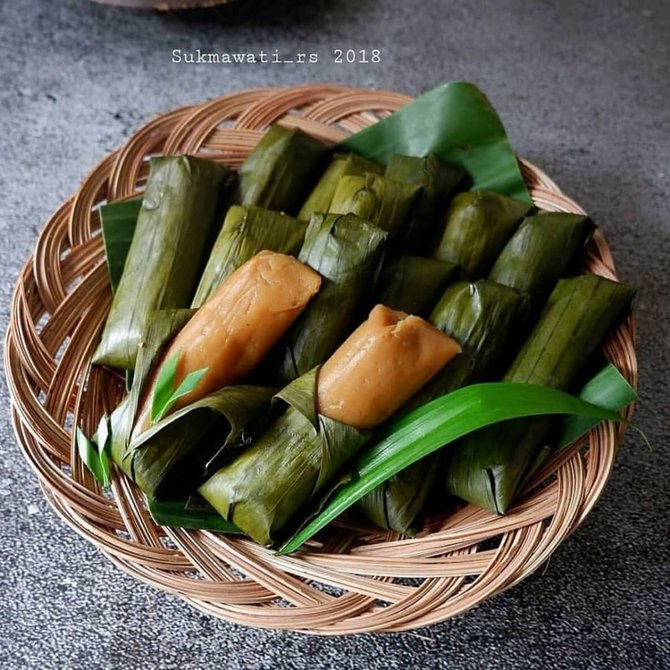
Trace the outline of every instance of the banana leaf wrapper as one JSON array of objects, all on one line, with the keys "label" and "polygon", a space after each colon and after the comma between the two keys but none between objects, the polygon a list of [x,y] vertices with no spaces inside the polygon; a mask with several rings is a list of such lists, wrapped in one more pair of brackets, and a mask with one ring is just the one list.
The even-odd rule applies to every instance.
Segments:
[{"label": "banana leaf wrapper", "polygon": [[129,462],[124,462],[123,458],[130,442],[131,436],[143,391],[153,369],[161,359],[164,350],[173,337],[185,326],[195,313],[196,309],[179,309],[153,312],[150,316],[144,339],[144,345],[139,349],[136,368],[133,373],[129,392],[111,414],[111,454],[114,461],[130,476]]},{"label": "banana leaf wrapper", "polygon": [[507,243],[494,265],[489,276],[492,281],[514,288],[522,292],[536,297],[536,301],[545,298],[557,280],[564,275],[571,262],[588,241],[594,229],[594,225],[587,216],[567,213],[552,212],[539,214],[526,218]]},{"label": "banana leaf wrapper", "polygon": [[364,289],[371,283],[381,261],[387,234],[379,228],[354,215],[315,214],[310,221],[298,259],[318,272],[323,278],[320,291],[312,300],[291,329],[277,352],[278,363],[279,386],[285,385],[325,361],[334,351],[348,333],[359,308],[365,299]]},{"label": "banana leaf wrapper", "polygon": [[511,146],[499,117],[484,93],[473,84],[461,81],[443,84],[422,95],[396,112],[347,138],[336,146],[336,150],[353,152],[384,164],[395,154],[414,156],[425,156],[434,151],[442,160],[462,167],[472,179],[474,189],[498,192],[531,203],[531,198],[523,178],[516,155]]},{"label": "banana leaf wrapper", "polygon": [[465,181],[467,174],[461,167],[443,162],[434,152],[424,157],[407,156],[398,154],[391,156],[385,170],[384,176],[403,183],[421,186],[421,191],[417,198],[408,222],[400,237],[405,250],[420,253],[427,251],[435,234],[436,223],[460,185]]},{"label": "banana leaf wrapper", "polygon": [[93,358],[93,363],[128,369],[134,369],[141,338],[147,327],[150,313],[156,310],[182,308],[189,305],[196,283],[212,226],[222,185],[229,170],[220,164],[187,156],[152,158],[151,170],[134,234],[100,342]]},{"label": "banana leaf wrapper", "polygon": [[193,315],[196,310],[171,310],[152,314],[144,345],[140,350],[131,391],[111,415],[111,452],[113,460],[150,497],[165,499],[179,498],[192,490],[211,473],[210,468],[219,462],[220,457],[233,448],[246,444],[264,421],[274,389],[252,386],[230,386],[174,413],[131,441],[132,428],[145,385],[168,343]]},{"label": "banana leaf wrapper", "polygon": [[467,281],[477,280],[487,276],[501,251],[532,205],[493,192],[471,191],[457,194],[446,213],[444,221],[445,226],[440,240],[432,254],[435,258],[452,262],[458,264],[461,268],[460,279]]},{"label": "banana leaf wrapper", "polygon": [[[516,290],[486,280],[473,283],[460,282],[449,287],[433,310],[429,320],[435,326],[458,342],[463,351],[420,390],[402,409],[403,414],[461,387],[485,380],[499,364],[515,320],[524,308],[525,300]],[[372,491],[358,503],[358,509],[369,519],[378,525],[405,534],[412,534],[417,519],[423,510],[437,476],[442,472],[442,455],[438,452],[408,467]]]},{"label": "banana leaf wrapper", "polygon": [[108,271],[112,293],[116,292],[123,270],[124,265],[132,240],[142,206],[142,197],[129,200],[110,203],[100,206],[99,212],[102,236],[104,245]]},{"label": "banana leaf wrapper", "polygon": [[[634,291],[631,287],[593,275],[583,275],[575,278],[560,280],[550,296],[537,324],[504,377],[504,381],[537,384],[568,391],[578,380],[581,369],[611,328],[629,307]],[[541,448],[548,443],[553,423],[551,417],[506,422],[475,433],[462,441],[451,450],[447,468],[446,487],[449,493],[497,513],[503,513],[508,509],[527,470]]]},{"label": "banana leaf wrapper", "polygon": [[389,239],[392,240],[399,237],[408,220],[421,189],[418,185],[404,183],[375,174],[367,174],[363,176],[345,176],[340,179],[331,203],[330,212],[340,214],[354,213],[389,233]]},{"label": "banana leaf wrapper", "polygon": [[351,459],[371,437],[371,431],[361,431],[318,414],[316,408],[316,388],[318,369],[314,369],[283,389],[276,397],[276,404],[287,409],[278,416],[253,444],[235,459],[220,469],[199,488],[199,493],[228,521],[234,524],[262,546],[273,544],[298,513],[336,477],[345,463]]},{"label": "banana leaf wrapper", "polygon": [[248,445],[263,423],[275,389],[259,386],[239,385],[226,387],[174,413],[154,425],[131,442],[122,458],[122,467],[148,496],[161,500],[174,500],[185,496],[202,483],[231,451]]},{"label": "banana leaf wrapper", "polygon": [[480,280],[473,283],[459,282],[449,287],[435,306],[429,318],[433,325],[457,341],[462,346],[462,353],[444,368],[411,399],[405,409],[414,409],[463,386],[488,380],[499,366],[509,340],[512,336],[516,319],[524,311],[525,299],[519,292],[488,280]]},{"label": "banana leaf wrapper", "polygon": [[440,297],[449,283],[455,279],[458,273],[458,266],[449,262],[416,256],[401,256],[390,260],[384,265],[379,282],[381,289],[375,302],[383,304],[393,309],[416,315],[423,316],[427,315]]},{"label": "banana leaf wrapper", "polygon": [[308,222],[255,206],[232,206],[226,215],[223,225],[211,252],[191,306],[199,308],[234,271],[262,250],[269,250],[291,255],[296,255],[302,243]]},{"label": "banana leaf wrapper", "polygon": [[356,512],[378,526],[412,537],[416,534],[417,522],[425,507],[430,493],[440,469],[441,454],[438,452],[419,461],[401,471],[368,493],[355,504]]},{"label": "banana leaf wrapper", "polygon": [[240,205],[253,205],[272,210],[294,214],[327,162],[330,151],[326,146],[298,129],[289,129],[275,125],[270,128],[241,166],[237,176],[239,180],[237,200]]},{"label": "banana leaf wrapper", "polygon": [[374,174],[383,174],[383,166],[355,154],[336,154],[298,213],[298,218],[309,221],[313,214],[328,212],[339,180],[345,176],[362,176],[367,173]]}]

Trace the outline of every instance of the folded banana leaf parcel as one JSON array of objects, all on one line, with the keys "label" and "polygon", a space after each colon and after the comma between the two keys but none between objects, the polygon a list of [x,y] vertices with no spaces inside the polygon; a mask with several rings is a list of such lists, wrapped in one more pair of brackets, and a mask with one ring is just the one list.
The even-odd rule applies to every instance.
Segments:
[{"label": "folded banana leaf parcel", "polygon": [[296,512],[321,490],[340,471],[342,467],[370,438],[370,434],[319,414],[316,408],[316,380],[318,368],[290,383],[275,399],[275,412],[279,403],[283,403],[285,410],[255,442],[237,458],[217,472],[199,487],[199,492],[225,519],[233,523],[262,545],[272,544],[281,530],[290,522]]},{"label": "folded banana leaf parcel", "polygon": [[117,464],[148,496],[160,499],[175,499],[186,496],[210,473],[222,454],[230,448],[243,446],[263,423],[274,389],[250,385],[229,386],[179,410],[153,425],[133,439],[132,434],[134,421],[153,369],[159,361],[168,343],[193,316],[195,310],[174,310],[153,313],[146,336],[146,345],[141,349],[131,392],[111,415],[111,456]]},{"label": "folded banana leaf parcel", "polygon": [[[549,298],[535,327],[503,377],[503,381],[541,385],[562,390],[572,390],[586,361],[629,307],[635,291],[630,286],[593,275],[582,275],[560,280]],[[528,469],[539,451],[552,442],[549,436],[553,424],[550,418],[505,422],[474,433],[458,444],[449,454],[444,485],[449,493],[496,513],[506,512],[528,473]]]},{"label": "folded banana leaf parcel", "polygon": [[444,162],[434,152],[424,157],[397,155],[391,156],[386,167],[385,176],[396,181],[419,186],[421,190],[410,215],[408,224],[401,234],[401,242],[406,253],[409,249],[416,253],[426,252],[430,246],[433,237],[437,234],[436,225],[447,204],[467,179],[467,173],[461,167]]},{"label": "folded banana leaf parcel", "polygon": [[[513,332],[515,321],[521,313],[524,302],[523,297],[516,290],[485,280],[472,283],[458,282],[449,287],[436,304],[429,318],[433,325],[459,343],[463,351],[442,369],[403,406],[402,413],[407,413],[465,385],[487,380],[500,359]],[[433,485],[442,470],[439,453],[421,460],[393,477],[361,499],[357,508],[369,519],[378,525],[405,534],[412,534],[425,507]]]},{"label": "folded banana leaf parcel", "polygon": [[295,214],[314,181],[329,159],[330,151],[325,145],[298,129],[288,129],[275,124],[266,133],[243,163],[238,174],[238,185],[237,202],[244,206],[253,205],[290,214]]},{"label": "folded banana leaf parcel", "polygon": [[400,237],[408,224],[411,211],[421,191],[418,185],[402,182],[375,174],[366,174],[362,176],[344,176],[339,181],[332,199],[329,211],[338,214],[354,214],[386,231],[391,239]]},{"label": "folded banana leaf parcel", "polygon": [[145,192],[121,278],[117,287],[101,339],[93,358],[93,363],[133,370],[142,335],[146,328],[150,312],[157,310],[188,307],[199,276],[200,268],[212,228],[223,185],[228,175],[228,168],[220,164],[187,156],[153,157]]},{"label": "folded banana leaf parcel", "polygon": [[346,176],[363,176],[367,174],[383,174],[383,167],[374,161],[370,161],[355,154],[336,154],[316,185],[303,204],[298,214],[298,219],[309,220],[313,214],[326,212],[330,211],[331,203],[340,179]]},{"label": "folded banana leaf parcel", "polygon": [[320,286],[321,280],[317,273],[292,257],[264,250],[238,268],[198,310],[154,312],[140,355],[131,393],[112,416],[112,457],[149,496],[160,498],[186,494],[200,483],[220,454],[234,446],[244,444],[265,419],[273,389],[240,383],[249,375],[299,315]]},{"label": "folded banana leaf parcel", "polygon": [[321,289],[288,333],[277,352],[276,373],[269,376],[273,381],[278,380],[278,385],[284,385],[309,371],[326,360],[351,330],[355,318],[369,292],[374,277],[380,265],[388,235],[384,230],[353,214],[313,214],[297,259],[317,272],[322,278]]},{"label": "folded banana leaf parcel", "polygon": [[[543,213],[525,219],[498,256],[488,280],[481,279],[474,283],[458,283],[451,286],[440,299],[430,317],[432,323],[459,342],[463,350],[461,355],[432,379],[404,408],[406,412],[465,385],[495,379],[501,374],[500,366],[518,351],[532,315],[532,306],[541,302],[548,291],[568,268],[591,235],[593,225],[587,216],[562,213]],[[426,505],[434,482],[442,475],[443,461],[439,453],[419,462],[395,476],[361,500],[359,507],[367,517],[379,525],[404,533],[413,529]],[[438,487],[436,498],[444,498],[444,488]]]},{"label": "folded banana leaf parcel", "polygon": [[231,206],[227,213],[221,229],[211,251],[192,303],[192,307],[200,307],[234,271],[261,251],[266,250],[295,255],[300,248],[307,226],[307,222],[276,212],[253,206]]}]

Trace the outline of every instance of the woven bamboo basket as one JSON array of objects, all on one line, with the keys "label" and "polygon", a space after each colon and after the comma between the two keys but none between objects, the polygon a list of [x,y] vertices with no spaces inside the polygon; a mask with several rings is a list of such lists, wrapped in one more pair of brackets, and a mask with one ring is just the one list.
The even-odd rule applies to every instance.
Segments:
[{"label": "woven bamboo basket", "polygon": [[[327,142],[334,142],[371,124],[410,101],[404,94],[360,90],[328,84],[295,88],[250,90],[164,114],[144,126],[121,148],[102,159],[71,199],[64,202],[44,227],[15,287],[4,358],[12,400],[13,421],[20,448],[37,475],[46,499],[67,524],[97,546],[113,563],[146,583],[175,594],[210,615],[246,625],[332,635],[373,631],[403,631],[447,620],[518,583],[544,563],[561,542],[580,525],[600,495],[610,473],[623,428],[606,422],[547,464],[526,487],[512,511],[501,517],[467,505],[447,516],[429,519],[415,539],[341,519],[296,554],[282,557],[239,536],[159,527],[152,521],[140,491],[118,471],[105,492],[79,460],[71,429],[77,423],[90,435],[103,412],[109,412],[122,397],[122,381],[111,371],[91,366],[90,360],[110,305],[111,298],[96,207],[103,202],[127,198],[143,188],[150,154],[191,153],[238,167],[271,122],[302,129]],[[536,206],[551,211],[582,211],[543,172],[525,160],[519,162]],[[634,321],[632,316],[606,341],[604,353],[636,388],[637,366],[634,348]],[[584,270],[615,279],[613,259],[602,236],[596,233]]]}]

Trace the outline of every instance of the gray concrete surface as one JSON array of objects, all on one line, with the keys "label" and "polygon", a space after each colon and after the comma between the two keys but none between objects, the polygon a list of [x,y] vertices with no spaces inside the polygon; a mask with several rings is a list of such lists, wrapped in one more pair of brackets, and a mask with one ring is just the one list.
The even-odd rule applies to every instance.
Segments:
[{"label": "gray concrete surface", "polygon": [[[246,87],[328,80],[418,93],[446,80],[469,79],[480,85],[498,108],[518,152],[538,163],[591,212],[610,241],[622,278],[637,285],[641,398],[637,419],[656,448],[650,454],[631,437],[625,440],[606,494],[580,530],[556,552],[546,569],[518,587],[454,621],[412,634],[327,639],[249,629],[204,617],[179,600],[126,577],[62,523],[47,506],[34,477],[17,450],[8,417],[7,389],[3,381],[0,434],[0,667],[4,669],[177,668],[181,670],[213,668],[658,668],[670,666],[668,602],[668,354],[670,242],[670,112],[670,5],[660,0],[564,1],[489,0],[474,2],[340,0],[266,1],[241,0],[222,10],[170,16],[134,13],[75,0],[0,0],[0,245],[2,329],[6,327],[11,288],[46,218],[77,186],[90,167],[154,114]],[[171,64],[171,49],[198,49],[225,51],[278,48],[287,57],[298,51],[318,52],[321,62],[311,65],[188,66]],[[382,49],[383,61],[377,65],[338,65],[330,61],[332,48]]]}]

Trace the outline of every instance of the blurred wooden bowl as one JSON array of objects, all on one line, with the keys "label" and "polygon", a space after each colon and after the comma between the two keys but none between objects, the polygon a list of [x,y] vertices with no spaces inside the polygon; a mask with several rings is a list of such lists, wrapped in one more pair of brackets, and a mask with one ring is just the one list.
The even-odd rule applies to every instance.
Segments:
[{"label": "blurred wooden bowl", "polygon": [[232,2],[234,0],[92,0],[98,3],[134,9],[165,11],[201,8],[218,6]]}]

